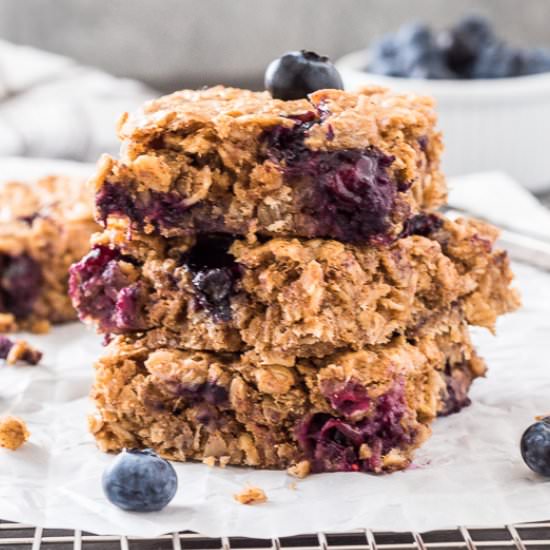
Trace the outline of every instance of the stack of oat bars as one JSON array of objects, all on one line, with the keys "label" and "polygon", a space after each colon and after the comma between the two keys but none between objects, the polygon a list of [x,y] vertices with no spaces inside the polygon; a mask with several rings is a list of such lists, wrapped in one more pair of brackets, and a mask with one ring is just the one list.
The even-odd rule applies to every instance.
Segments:
[{"label": "stack of oat bars", "polygon": [[93,397],[98,410],[90,424],[101,450],[150,447],[166,458],[289,470],[296,475],[329,471],[391,472],[409,466],[415,449],[428,437],[433,420],[467,406],[469,386],[486,368],[470,342],[469,324],[493,329],[497,317],[519,305],[505,252],[492,248],[497,234],[493,227],[473,220],[450,221],[436,211],[446,200],[445,180],[438,167],[442,147],[432,100],[373,87],[357,93],[323,89],[302,100],[274,100],[269,93],[216,87],[199,91],[181,91],[148,103],[138,112],[122,119],[118,130],[122,144],[120,160],[103,157],[95,177],[96,216],[104,229],[93,238],[91,252],[71,269],[71,294],[82,319],[94,323],[110,343],[97,363]]}]

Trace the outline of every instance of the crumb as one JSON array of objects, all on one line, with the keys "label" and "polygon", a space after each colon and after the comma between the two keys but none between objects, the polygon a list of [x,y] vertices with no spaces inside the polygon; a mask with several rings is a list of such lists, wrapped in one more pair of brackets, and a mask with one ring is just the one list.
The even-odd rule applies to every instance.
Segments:
[{"label": "crumb", "polygon": [[206,456],[202,461],[203,463],[212,468],[213,467],[216,465],[216,458],[213,456]]},{"label": "crumb", "polygon": [[219,464],[221,468],[225,468],[229,462],[230,461],[230,457],[228,456],[223,456],[219,458]]},{"label": "crumb", "polygon": [[30,365],[35,365],[39,363],[43,355],[42,352],[32,346],[25,340],[12,340],[4,336],[0,335],[0,359],[5,359],[7,364],[12,365],[16,364],[19,361],[24,362]]},{"label": "crumb", "polygon": [[292,476],[300,479],[304,478],[309,475],[310,471],[310,465],[309,461],[305,460],[292,466],[287,469],[287,473]]},{"label": "crumb", "polygon": [[267,497],[265,493],[262,489],[258,487],[247,487],[240,492],[234,495],[234,499],[239,503],[247,505],[263,503],[267,502]]},{"label": "crumb", "polygon": [[25,423],[18,418],[10,416],[0,419],[0,446],[14,451],[23,445],[28,439],[30,435]]}]

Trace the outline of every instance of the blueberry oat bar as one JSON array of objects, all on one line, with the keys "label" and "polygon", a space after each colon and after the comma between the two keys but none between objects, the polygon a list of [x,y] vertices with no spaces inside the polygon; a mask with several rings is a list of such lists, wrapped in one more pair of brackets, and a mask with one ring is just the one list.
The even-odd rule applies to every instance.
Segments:
[{"label": "blueberry oat bar", "polygon": [[472,380],[484,373],[485,367],[471,346],[466,326],[459,323],[438,336],[425,336],[413,344],[398,336],[386,344],[336,354],[320,359],[301,359],[293,367],[263,364],[255,353],[223,354],[167,348],[150,349],[143,341],[117,336],[96,366],[96,381],[92,394],[98,412],[90,418],[90,425],[101,449],[114,452],[124,448],[150,447],[165,457],[177,460],[208,460],[212,457],[224,463],[279,469],[293,467],[312,472],[337,471],[387,472],[405,468],[410,462],[414,450],[430,435],[430,425],[436,416],[455,412],[468,403],[467,392]]},{"label": "blueberry oat bar", "polygon": [[68,295],[68,267],[88,251],[90,235],[98,228],[93,220],[92,204],[93,200],[83,181],[61,176],[50,176],[33,183],[10,182],[0,185],[0,331],[25,329],[37,331],[45,330],[49,324],[76,319],[76,314]]},{"label": "blueberry oat bar", "polygon": [[435,417],[456,412],[469,403],[468,387],[486,368],[469,341],[469,324],[493,328],[497,317],[519,306],[506,253],[494,248],[497,231],[480,221],[451,221],[435,212],[446,200],[446,184],[439,167],[442,147],[432,100],[373,87],[354,93],[343,91],[341,80],[326,58],[305,51],[288,53],[271,65],[265,83],[271,93],[218,87],[197,91],[184,90],[147,103],[139,112],[122,117],[118,130],[122,144],[120,158],[103,157],[94,176],[95,216],[103,229],[92,238],[92,250],[71,268],[70,292],[81,319],[94,324],[110,344],[97,363],[93,397],[97,411],[89,423],[100,449],[151,448],[167,458],[280,469],[302,476],[310,472],[356,471],[380,473],[404,469],[410,464],[415,449],[428,437]]},{"label": "blueberry oat bar", "polygon": [[445,201],[446,186],[439,168],[441,137],[435,129],[436,116],[432,101],[428,98],[393,93],[381,88],[369,88],[357,93],[334,90],[320,90],[303,99],[287,101],[272,98],[268,92],[256,92],[219,86],[201,91],[186,90],[149,102],[138,112],[120,119],[119,134],[122,144],[120,160],[104,157],[95,176],[97,216],[104,224],[112,217],[127,217],[139,231],[170,237],[216,232],[232,234],[336,239],[345,242],[382,244],[390,242],[402,232],[406,221],[421,210],[435,209]]},{"label": "blueberry oat bar", "polygon": [[318,239],[313,240],[276,238],[252,244],[227,235],[213,234],[196,238],[162,238],[142,235],[115,224],[93,238],[93,250],[71,269],[71,293],[82,320],[93,322],[105,334],[141,333],[151,345],[223,352],[239,352],[254,349],[264,361],[292,365],[296,357],[322,357],[343,349],[361,350],[364,346],[387,342],[397,334],[412,336],[438,330],[445,317],[456,313],[470,324],[493,328],[497,316],[515,309],[518,303],[517,293],[510,287],[512,277],[506,253],[493,247],[497,232],[485,223],[469,220],[450,221],[437,214],[416,216],[408,225],[409,236],[401,238],[388,247],[371,247]]}]

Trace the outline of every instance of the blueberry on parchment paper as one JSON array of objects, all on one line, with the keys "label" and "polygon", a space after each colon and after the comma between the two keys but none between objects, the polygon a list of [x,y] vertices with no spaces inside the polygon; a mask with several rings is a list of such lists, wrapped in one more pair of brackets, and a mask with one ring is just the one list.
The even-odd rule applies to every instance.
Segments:
[{"label": "blueberry on parchment paper", "polygon": [[166,460],[161,458],[150,450],[123,450],[104,472],[102,480],[103,489],[109,501],[118,507],[126,511],[145,512],[159,511],[166,507],[176,494],[178,484],[177,475],[172,465]]},{"label": "blueberry on parchment paper", "polygon": [[524,461],[530,469],[539,474],[545,476],[550,476],[550,415],[531,425],[523,434],[521,440],[521,453]]}]

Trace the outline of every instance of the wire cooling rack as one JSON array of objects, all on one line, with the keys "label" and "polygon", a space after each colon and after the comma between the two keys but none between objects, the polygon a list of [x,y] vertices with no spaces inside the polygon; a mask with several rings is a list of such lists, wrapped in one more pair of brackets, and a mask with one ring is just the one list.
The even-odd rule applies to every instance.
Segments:
[{"label": "wire cooling rack", "polygon": [[149,539],[115,536],[100,536],[81,531],[36,528],[29,525],[0,521],[0,550],[110,550],[365,550],[474,550],[478,549],[489,550],[548,550],[550,546],[550,522],[512,525],[489,529],[470,527],[460,527],[456,529],[423,533],[398,533],[378,532],[367,529],[343,533],[322,533],[274,539],[254,539],[237,537],[225,538],[207,538],[187,531]]}]

